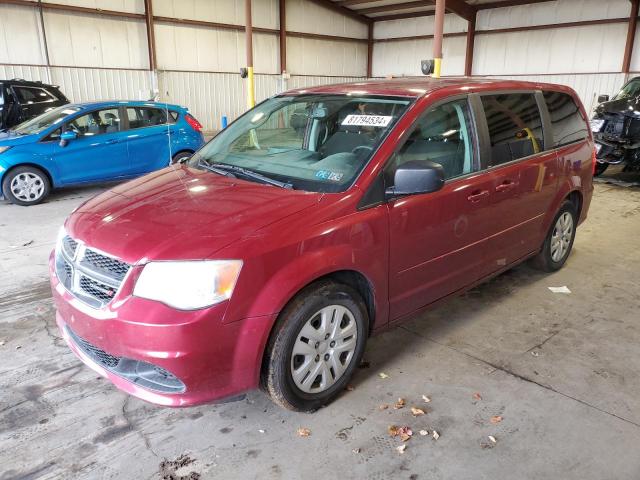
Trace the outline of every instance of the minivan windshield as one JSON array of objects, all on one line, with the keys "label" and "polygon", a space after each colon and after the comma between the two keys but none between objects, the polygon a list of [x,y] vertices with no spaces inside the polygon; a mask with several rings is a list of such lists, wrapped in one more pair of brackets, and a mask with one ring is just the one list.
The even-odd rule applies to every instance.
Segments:
[{"label": "minivan windshield", "polygon": [[12,131],[23,135],[36,134],[41,132],[54,124],[59,124],[68,116],[79,111],[79,107],[62,106],[44,113],[13,128]]},{"label": "minivan windshield", "polygon": [[348,188],[413,100],[405,97],[356,95],[302,94],[272,97],[248,112],[219,134],[192,157],[189,162],[190,166],[253,181],[315,192],[341,192]]},{"label": "minivan windshield", "polygon": [[629,98],[640,96],[640,78],[635,78],[622,87],[621,91],[614,97],[615,100],[619,100]]}]

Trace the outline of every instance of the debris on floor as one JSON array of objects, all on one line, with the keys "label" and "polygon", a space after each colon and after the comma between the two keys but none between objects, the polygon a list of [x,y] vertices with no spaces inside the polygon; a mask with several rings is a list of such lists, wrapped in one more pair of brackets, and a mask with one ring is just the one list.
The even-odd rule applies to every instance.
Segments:
[{"label": "debris on floor", "polygon": [[424,430],[420,430],[419,433],[421,436],[425,436],[429,435],[429,432],[430,431],[422,429]]},{"label": "debris on floor", "polygon": [[406,444],[399,445],[401,446],[396,447],[396,449],[400,454],[404,454],[406,448]]},{"label": "debris on floor", "polygon": [[496,424],[501,422],[503,418],[501,416],[497,415],[496,416],[492,416],[489,423]]},{"label": "debris on floor", "polygon": [[560,287],[548,287],[549,290],[554,293],[558,293],[569,294],[571,293],[570,289],[566,286],[562,286]]},{"label": "debris on floor", "polygon": [[482,400],[482,397],[480,393],[476,392],[473,394],[473,398],[475,401],[479,401]]},{"label": "debris on floor", "polygon": [[419,408],[415,407],[411,407],[411,412],[413,416],[420,416],[425,415],[425,411]]},{"label": "debris on floor", "polygon": [[378,406],[379,410],[384,410],[388,409],[389,405],[387,404],[382,404]]},{"label": "debris on floor", "polygon": [[406,402],[404,398],[398,398],[398,401],[395,403],[394,408],[395,409],[400,409],[404,407]]},{"label": "debris on floor", "polygon": [[431,398],[430,397],[426,395],[422,395],[422,399],[423,399],[425,403],[427,403],[431,402]]},{"label": "debris on floor", "polygon": [[382,372],[378,374],[381,379],[384,379],[389,378],[389,375],[385,374],[387,373]]},{"label": "debris on floor", "polygon": [[440,436],[440,435],[435,429],[432,434],[432,437],[436,440],[438,440]]},{"label": "debris on floor", "polygon": [[309,437],[311,434],[311,430],[307,428],[301,428],[303,427],[299,428],[298,427],[297,432],[298,436],[303,437]]},{"label": "debris on floor", "polygon": [[184,453],[175,460],[171,461],[165,459],[159,464],[160,472],[160,478],[163,480],[199,480],[201,476],[198,472],[192,471],[185,475],[177,473],[182,469],[194,463],[196,461]]}]

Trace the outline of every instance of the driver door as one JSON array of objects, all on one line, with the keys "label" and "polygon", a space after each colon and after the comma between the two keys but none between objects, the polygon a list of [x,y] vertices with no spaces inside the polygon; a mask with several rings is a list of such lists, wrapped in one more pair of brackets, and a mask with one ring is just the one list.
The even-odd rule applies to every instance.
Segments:
[{"label": "driver door", "polygon": [[77,138],[68,142],[65,146],[61,146],[59,142],[60,129],[56,130],[48,139],[55,141],[53,151],[53,160],[57,166],[61,183],[66,184],[110,180],[125,176],[129,173],[129,161],[126,140],[121,132],[121,111],[117,106],[93,111],[80,115],[69,121],[62,127],[65,131],[72,131],[77,134]]},{"label": "driver door", "polygon": [[428,160],[441,164],[445,172],[445,185],[437,192],[400,197],[390,203],[390,269],[389,273],[390,317],[392,322],[419,309],[484,277],[490,270],[485,254],[491,216],[490,194],[493,180],[486,172],[479,171],[475,129],[467,96],[453,100],[449,100],[431,107],[417,120],[409,137],[392,158],[385,172],[386,187],[392,186],[395,169],[404,162],[415,160]]}]

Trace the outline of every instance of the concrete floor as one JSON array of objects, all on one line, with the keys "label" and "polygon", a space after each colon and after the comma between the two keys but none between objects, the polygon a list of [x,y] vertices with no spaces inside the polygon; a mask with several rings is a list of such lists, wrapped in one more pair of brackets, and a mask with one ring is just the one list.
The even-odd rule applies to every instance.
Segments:
[{"label": "concrete floor", "polygon": [[[100,191],[100,187],[59,191],[46,204],[25,209],[0,202],[0,479],[192,479],[366,478],[371,479],[640,479],[640,385],[638,381],[640,333],[638,318],[640,274],[640,175],[612,174],[598,182],[588,222],[579,229],[572,256],[562,271],[546,276],[523,265],[401,327],[370,340],[365,357],[371,366],[358,370],[351,391],[346,391],[335,403],[311,415],[284,411],[272,405],[262,393],[252,392],[241,402],[177,410],[159,408],[122,394],[79,362],[65,346],[56,330],[46,273],[47,257],[63,218],[84,199]],[[403,455],[395,449],[401,442],[386,433],[389,425],[410,426],[414,433]],[[406,398],[407,408],[379,410],[380,403],[394,404],[398,397]],[[427,415],[413,418],[408,406],[426,407]],[[418,435],[420,429],[438,430],[439,440]],[[551,293],[547,286],[569,286],[571,294]],[[304,439],[295,433],[299,427],[309,428],[312,434]],[[489,420],[498,414],[503,420],[495,425]],[[428,395],[432,401],[424,405],[421,395]]]}]

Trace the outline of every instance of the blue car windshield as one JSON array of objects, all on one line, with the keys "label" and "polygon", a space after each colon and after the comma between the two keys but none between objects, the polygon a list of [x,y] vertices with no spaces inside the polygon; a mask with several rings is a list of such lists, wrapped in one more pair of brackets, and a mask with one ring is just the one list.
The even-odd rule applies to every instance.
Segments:
[{"label": "blue car windshield", "polygon": [[318,192],[342,192],[350,186],[413,100],[405,97],[323,94],[281,95],[268,99],[238,119],[195,154],[189,162],[190,166],[253,181],[276,184],[302,190]]},{"label": "blue car windshield", "polygon": [[81,108],[68,106],[63,106],[51,110],[40,115],[32,119],[22,123],[11,130],[21,135],[37,134],[43,131],[53,125],[61,123],[65,118],[74,113],[78,112]]}]

